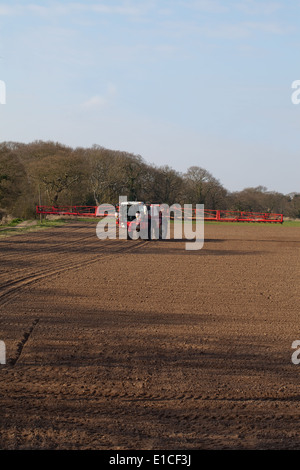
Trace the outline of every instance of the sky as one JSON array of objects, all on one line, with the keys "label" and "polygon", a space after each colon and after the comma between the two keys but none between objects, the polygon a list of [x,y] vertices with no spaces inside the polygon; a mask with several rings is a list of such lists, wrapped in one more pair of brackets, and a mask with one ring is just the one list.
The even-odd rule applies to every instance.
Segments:
[{"label": "sky", "polygon": [[5,105],[0,99],[0,141],[29,142],[36,140],[54,141],[73,147],[90,147],[94,144],[139,155],[148,163],[159,166],[167,165],[182,173],[192,166],[199,166],[206,169],[230,191],[238,191],[248,187],[264,186],[269,190],[283,193],[300,192],[300,105],[292,102],[293,82],[300,79],[300,0],[188,0],[18,1],[0,2],[0,84],[5,84]]}]

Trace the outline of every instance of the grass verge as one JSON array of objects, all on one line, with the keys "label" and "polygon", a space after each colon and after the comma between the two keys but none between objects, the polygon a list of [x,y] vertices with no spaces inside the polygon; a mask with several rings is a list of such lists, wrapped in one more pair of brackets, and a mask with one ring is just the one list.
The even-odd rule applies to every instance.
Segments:
[{"label": "grass verge", "polygon": [[[53,227],[56,227],[64,225],[69,222],[72,222],[72,220],[59,219],[57,220],[43,220],[42,222],[38,221],[25,221],[29,224],[20,227],[20,223],[25,222],[19,219],[15,219],[15,220],[6,225],[0,226],[0,238],[4,237],[13,236],[24,233],[29,232],[41,230]],[[37,222],[33,224],[31,224],[32,222]]]}]

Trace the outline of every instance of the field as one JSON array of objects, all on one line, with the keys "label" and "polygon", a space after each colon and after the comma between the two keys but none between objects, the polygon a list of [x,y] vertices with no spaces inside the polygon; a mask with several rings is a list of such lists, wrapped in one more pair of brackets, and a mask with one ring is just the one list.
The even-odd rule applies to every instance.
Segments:
[{"label": "field", "polygon": [[292,342],[299,339],[300,249],[299,226],[291,224],[276,225],[242,224],[205,224],[205,245],[200,251],[185,251],[185,241],[98,240],[95,233],[95,222],[78,220],[43,230],[25,232],[0,238],[0,339],[6,343],[6,364],[0,365],[0,449],[87,449],[134,450],[227,449],[300,449],[300,395],[299,388],[300,366],[292,362]]}]

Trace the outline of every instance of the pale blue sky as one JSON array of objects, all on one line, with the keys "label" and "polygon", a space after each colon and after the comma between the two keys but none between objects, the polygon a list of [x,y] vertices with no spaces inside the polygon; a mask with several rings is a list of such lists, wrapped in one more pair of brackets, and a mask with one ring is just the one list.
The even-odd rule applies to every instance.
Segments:
[{"label": "pale blue sky", "polygon": [[169,166],[184,172],[189,166],[196,165],[206,168],[228,189],[232,191],[259,185],[285,193],[300,192],[300,105],[291,104],[292,81],[300,79],[299,55],[300,47],[300,0],[222,0],[68,1],[36,1],[0,2],[0,79],[6,82],[6,105],[0,105],[0,141],[30,142],[37,139],[57,141],[75,147],[97,145],[141,155],[147,162]]}]

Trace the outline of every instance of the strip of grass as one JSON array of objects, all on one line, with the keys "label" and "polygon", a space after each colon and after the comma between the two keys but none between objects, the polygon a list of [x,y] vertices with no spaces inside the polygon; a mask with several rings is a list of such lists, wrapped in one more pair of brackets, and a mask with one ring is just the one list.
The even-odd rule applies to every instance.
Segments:
[{"label": "strip of grass", "polygon": [[29,232],[41,230],[53,227],[56,227],[64,225],[69,222],[72,222],[72,220],[59,219],[57,220],[43,220],[42,222],[38,221],[35,225],[30,225],[22,227],[18,227],[18,224],[20,224],[20,219],[18,222],[12,223],[13,221],[9,224],[0,226],[0,237],[4,237],[13,236]]},{"label": "strip of grass", "polygon": [[[204,221],[205,225],[216,225],[220,226],[227,225],[241,226],[245,225],[262,226],[268,226],[273,225],[271,226],[292,227],[296,227],[300,228],[300,221],[296,220],[287,220],[282,223],[282,224],[278,222],[272,222],[274,223],[268,222],[241,222],[219,221]],[[178,223],[183,223],[182,221],[178,220],[170,220],[171,224]],[[195,225],[197,221],[193,220],[193,225]]]},{"label": "strip of grass", "polygon": [[[271,225],[271,223],[267,222],[240,222],[220,221],[208,221],[206,220],[204,221],[205,225],[221,225],[219,226],[228,225],[239,225],[237,226],[246,225]],[[183,221],[179,220],[172,220],[169,222],[174,223],[183,223]],[[278,222],[274,223],[272,224],[274,225],[282,225]],[[192,223],[195,224],[196,224],[196,220],[193,220]],[[287,223],[285,222],[284,221],[283,225],[285,224]]]},{"label": "strip of grass", "polygon": [[282,225],[285,226],[289,226],[296,227],[300,228],[300,220],[286,220],[288,221],[284,221]]},{"label": "strip of grass", "polygon": [[276,226],[285,226],[300,227],[300,221],[288,220],[289,221],[284,221],[282,224],[278,222],[272,222],[274,223],[266,222],[231,222],[205,221],[205,224],[210,225],[210,224],[215,225],[236,225],[240,226],[245,224],[246,225],[252,225],[259,226],[257,225],[264,226],[271,226],[269,225]]},{"label": "strip of grass", "polygon": [[14,227],[21,223],[22,221],[23,223],[23,219],[17,218],[15,219],[14,219],[9,223],[6,225],[9,227]]}]

